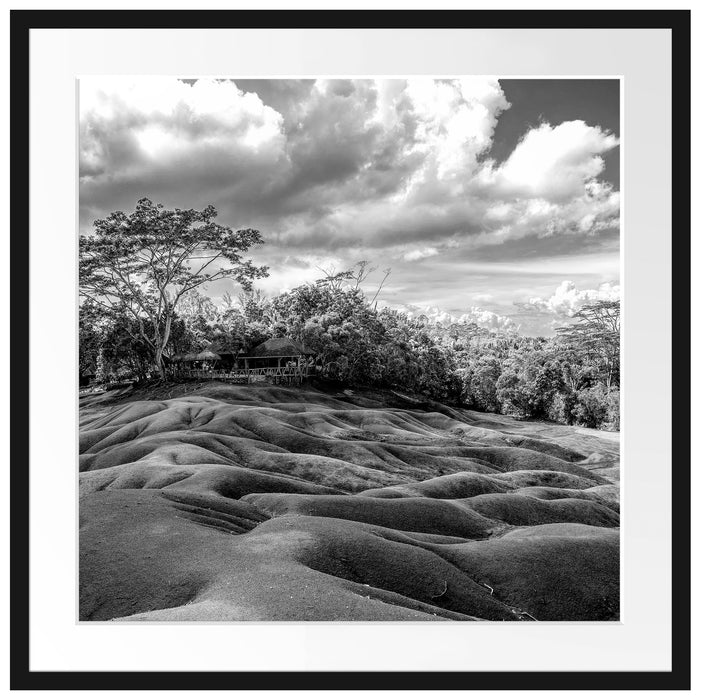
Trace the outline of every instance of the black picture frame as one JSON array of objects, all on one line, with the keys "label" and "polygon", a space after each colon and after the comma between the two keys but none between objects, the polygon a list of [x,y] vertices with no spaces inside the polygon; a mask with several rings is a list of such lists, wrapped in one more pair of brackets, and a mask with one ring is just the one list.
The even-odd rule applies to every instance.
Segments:
[{"label": "black picture frame", "polygon": [[[436,690],[682,690],[690,688],[690,329],[690,11],[476,10],[324,10],[206,10],[16,10],[11,12],[11,303],[11,486],[11,690],[159,689],[164,690],[288,689],[295,690]],[[678,351],[678,381],[672,381],[673,405],[681,406],[679,421],[672,424],[672,459],[679,467],[679,489],[672,489],[672,670],[668,672],[468,672],[311,672],[32,672],[29,666],[29,553],[28,516],[31,507],[29,485],[29,251],[29,115],[29,30],[37,28],[246,28],[269,27],[305,28],[313,26],[336,28],[432,28],[455,27],[490,28],[666,28],[672,32],[672,79],[673,109],[678,109],[678,128],[672,132],[672,230],[680,232],[672,241],[672,298],[680,300],[672,308],[673,327],[680,330],[671,342]]]}]

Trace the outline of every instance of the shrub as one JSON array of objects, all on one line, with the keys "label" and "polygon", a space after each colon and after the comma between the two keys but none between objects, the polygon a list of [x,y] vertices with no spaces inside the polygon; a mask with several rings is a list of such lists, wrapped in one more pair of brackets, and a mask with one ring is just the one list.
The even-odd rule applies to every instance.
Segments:
[{"label": "shrub", "polygon": [[548,418],[553,421],[560,423],[571,425],[574,421],[574,416],[573,412],[577,402],[577,394],[572,390],[567,392],[559,392],[555,394],[548,410]]},{"label": "shrub", "polygon": [[528,417],[531,413],[530,398],[526,389],[525,381],[515,373],[510,371],[504,371],[497,381],[497,399],[501,406],[501,411],[506,414],[521,417]]},{"label": "shrub", "polygon": [[576,423],[591,428],[597,428],[601,427],[608,417],[608,393],[606,388],[603,384],[599,384],[592,387],[580,390],[577,394],[577,401],[573,411]]},{"label": "shrub", "polygon": [[613,389],[608,393],[607,400],[607,422],[605,427],[616,431],[620,430],[620,426],[621,422],[620,417],[620,393],[619,389]]}]

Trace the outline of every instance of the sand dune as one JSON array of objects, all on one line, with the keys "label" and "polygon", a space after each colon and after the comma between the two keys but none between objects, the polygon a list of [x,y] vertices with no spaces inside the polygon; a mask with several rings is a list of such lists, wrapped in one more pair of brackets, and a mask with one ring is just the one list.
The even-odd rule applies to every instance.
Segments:
[{"label": "sand dune", "polygon": [[600,432],[524,422],[417,401],[393,394],[336,395],[320,391],[213,383],[169,388],[149,394],[111,392],[81,399],[80,470],[80,618],[86,620],[611,620],[619,618],[619,441]]}]

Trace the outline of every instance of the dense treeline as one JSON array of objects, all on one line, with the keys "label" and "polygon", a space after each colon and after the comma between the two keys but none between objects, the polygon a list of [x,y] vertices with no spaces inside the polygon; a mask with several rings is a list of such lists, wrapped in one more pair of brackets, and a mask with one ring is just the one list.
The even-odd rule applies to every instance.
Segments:
[{"label": "dense treeline", "polygon": [[[305,285],[269,300],[256,290],[242,293],[235,299],[228,295],[218,307],[208,298],[192,290],[184,299],[173,322],[166,355],[198,351],[211,347],[249,350],[265,340],[275,337],[289,337],[301,342],[314,351],[322,377],[352,386],[372,385],[409,390],[439,400],[458,401],[462,388],[451,348],[433,339],[427,327],[391,310],[375,310],[360,289],[339,287],[325,279],[316,284]],[[139,335],[136,322],[125,315],[105,313],[87,301],[80,309],[80,358],[83,373],[94,368],[99,380],[117,379],[130,376],[145,380],[151,373],[151,354]]]},{"label": "dense treeline", "polygon": [[514,334],[493,334],[473,329],[452,340],[455,359],[462,378],[462,401],[476,409],[596,428],[619,429],[620,411],[619,370],[619,301],[597,301],[586,305],[574,316],[574,323],[559,330],[557,336],[550,338],[521,337]]},{"label": "dense treeline", "polygon": [[[243,255],[263,241],[258,231],[249,229],[234,231],[215,222],[216,210],[170,210],[142,198],[133,213],[114,212],[96,223],[94,234],[79,238],[79,285],[82,301],[79,312],[80,376],[93,375],[98,383],[132,379],[165,379],[172,355],[220,347],[248,352],[268,338],[289,337],[315,351],[320,377],[350,386],[375,386],[413,392],[437,400],[470,406],[475,409],[591,427],[619,429],[619,302],[594,302],[586,305],[554,338],[530,338],[509,331],[491,332],[474,324],[432,325],[425,317],[413,318],[386,308],[377,309],[376,300],[390,270],[386,270],[374,296],[367,298],[361,288],[373,269],[366,261],[347,271],[324,271],[324,278],[269,299],[252,286],[256,279],[267,276],[267,268],[256,266]],[[237,283],[242,292],[234,298],[227,293],[218,306],[198,289],[225,278]]]},{"label": "dense treeline", "polygon": [[[505,331],[490,331],[473,324],[433,325],[423,317],[414,319],[386,308],[375,309],[359,287],[347,286],[329,277],[269,299],[255,289],[233,297],[226,294],[219,306],[194,289],[184,296],[175,315],[166,354],[201,351],[212,346],[247,351],[270,337],[290,337],[315,350],[322,377],[352,386],[372,385],[417,393],[436,400],[463,404],[477,410],[593,427],[619,429],[619,302],[588,303],[554,338],[528,337]],[[130,377],[145,381],[153,371],[151,350],[142,340],[135,320],[124,314],[105,312],[88,301],[80,308],[80,356],[82,372],[94,368],[100,382]]]}]

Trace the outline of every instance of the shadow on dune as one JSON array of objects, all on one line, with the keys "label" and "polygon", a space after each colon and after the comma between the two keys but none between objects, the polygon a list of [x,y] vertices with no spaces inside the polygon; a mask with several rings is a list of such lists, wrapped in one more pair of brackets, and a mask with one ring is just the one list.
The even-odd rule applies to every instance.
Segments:
[{"label": "shadow on dune", "polygon": [[97,395],[81,400],[80,469],[80,619],[85,620],[612,620],[619,619],[619,444],[613,437],[563,426],[530,423],[433,404],[420,406],[369,394],[352,396],[275,387],[240,387],[214,383],[196,388],[182,387],[172,396]]}]

